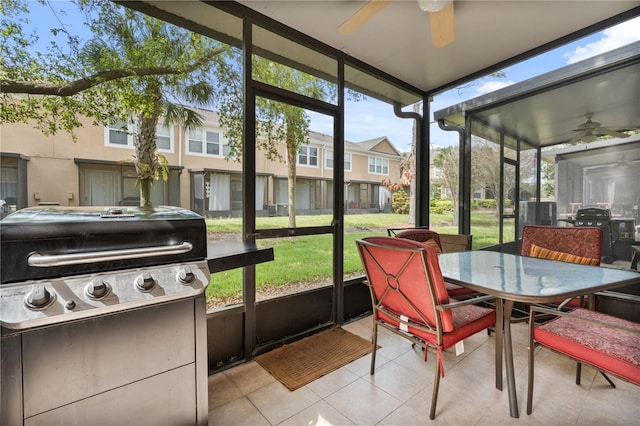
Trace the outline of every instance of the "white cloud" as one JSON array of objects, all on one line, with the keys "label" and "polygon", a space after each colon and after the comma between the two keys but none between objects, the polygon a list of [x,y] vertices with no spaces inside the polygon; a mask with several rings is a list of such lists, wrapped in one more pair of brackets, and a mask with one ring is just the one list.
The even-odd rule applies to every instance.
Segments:
[{"label": "white cloud", "polygon": [[497,81],[489,81],[485,82],[479,86],[475,90],[478,95],[492,92],[513,84],[516,82],[510,80],[504,81]]},{"label": "white cloud", "polygon": [[583,46],[579,46],[573,51],[562,56],[567,59],[567,63],[571,64],[590,57],[606,52],[631,43],[640,40],[640,17],[639,17],[607,29],[603,31],[603,37],[596,41]]}]

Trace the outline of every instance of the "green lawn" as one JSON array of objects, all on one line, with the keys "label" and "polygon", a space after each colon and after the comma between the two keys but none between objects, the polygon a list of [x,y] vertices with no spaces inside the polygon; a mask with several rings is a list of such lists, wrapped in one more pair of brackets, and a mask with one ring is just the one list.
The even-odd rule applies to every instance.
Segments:
[{"label": "green lawn", "polygon": [[[258,245],[265,247],[273,247],[275,260],[257,265],[257,287],[280,286],[292,283],[325,281],[332,276],[332,235],[316,235],[290,238],[262,239],[257,241]],[[373,235],[386,235],[386,228],[407,227],[407,215],[387,214],[368,214],[366,215],[345,215],[344,256],[344,271],[346,276],[362,272],[361,263],[354,240]],[[237,269],[214,274],[207,290],[207,297],[224,300],[233,295],[238,296],[242,288],[242,269]],[[496,213],[472,213],[474,247],[484,246],[497,242],[498,232]],[[242,225],[240,218],[207,219],[207,230],[211,234],[241,234]],[[298,216],[297,226],[317,226],[328,225],[332,219],[329,214],[319,216]],[[283,228],[288,226],[288,217],[258,218],[258,228]],[[437,224],[452,223],[452,215],[432,215],[432,223]],[[436,231],[443,233],[457,233],[457,226],[433,226]]]}]

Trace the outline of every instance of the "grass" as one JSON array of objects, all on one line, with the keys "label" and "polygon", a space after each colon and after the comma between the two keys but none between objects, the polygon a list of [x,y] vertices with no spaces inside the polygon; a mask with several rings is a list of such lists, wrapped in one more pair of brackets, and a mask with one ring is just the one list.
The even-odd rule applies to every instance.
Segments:
[{"label": "grass", "polygon": [[[344,224],[345,228],[357,228],[361,229],[398,227],[407,226],[408,219],[408,215],[388,214],[366,214],[362,215],[346,215],[344,218]],[[227,218],[225,219],[207,219],[207,230],[212,233],[241,233],[242,225],[240,218]],[[299,227],[324,226],[330,226],[332,219],[332,215],[305,215],[296,217],[296,225]],[[257,229],[280,228],[288,228],[288,217],[284,216],[266,217],[257,218]],[[451,222],[451,216],[447,219]],[[446,215],[438,215],[441,216],[446,217]]]},{"label": "grass", "polygon": [[[264,247],[274,247],[274,261],[256,265],[256,281],[258,290],[300,283],[319,282],[327,282],[333,276],[333,235],[326,234],[291,238],[261,239],[258,244]],[[344,254],[343,260],[345,277],[364,272],[356,248],[355,241],[366,236],[379,235],[386,235],[386,228],[407,227],[408,216],[393,214],[369,214],[365,215],[345,215]],[[240,297],[242,290],[242,269],[236,269],[211,275],[211,282],[207,289],[207,297],[222,300]],[[473,213],[472,218],[472,229],[474,248],[494,244],[498,239],[498,220],[494,213]],[[207,229],[210,234],[240,234],[242,230],[241,218],[207,219]],[[318,215],[296,217],[298,227],[330,225],[331,215]],[[457,226],[443,224],[452,222],[452,215],[431,215],[432,223],[441,225],[432,227],[442,233],[457,233]],[[257,218],[258,228],[288,228],[288,217]]]}]

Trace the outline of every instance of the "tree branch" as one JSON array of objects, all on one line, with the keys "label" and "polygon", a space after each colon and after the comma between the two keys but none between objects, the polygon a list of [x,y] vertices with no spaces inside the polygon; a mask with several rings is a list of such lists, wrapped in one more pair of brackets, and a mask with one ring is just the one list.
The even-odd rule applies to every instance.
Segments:
[{"label": "tree branch", "polygon": [[86,77],[64,84],[57,84],[47,82],[0,80],[0,91],[3,93],[18,93],[38,95],[47,95],[65,97],[72,96],[90,88],[106,82],[128,77],[140,77],[154,75],[176,75],[189,73],[199,68],[213,57],[228,49],[226,48],[221,48],[212,51],[207,55],[201,59],[185,67],[178,68],[164,67],[145,67],[107,70],[98,72],[90,76]]}]

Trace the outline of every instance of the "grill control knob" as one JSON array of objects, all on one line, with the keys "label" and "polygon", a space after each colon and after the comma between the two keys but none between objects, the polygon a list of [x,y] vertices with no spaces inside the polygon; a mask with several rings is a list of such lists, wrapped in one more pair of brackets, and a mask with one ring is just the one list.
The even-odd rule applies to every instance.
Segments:
[{"label": "grill control knob", "polygon": [[50,292],[44,285],[37,285],[27,296],[26,300],[26,304],[29,308],[36,309],[43,309],[53,302],[54,298]]},{"label": "grill control knob", "polygon": [[99,299],[105,297],[109,291],[109,287],[108,283],[101,278],[96,278],[86,287],[86,292],[89,297],[93,299]]},{"label": "grill control knob", "polygon": [[152,290],[156,284],[156,281],[149,272],[145,272],[137,278],[135,284],[137,289],[144,292],[148,292]]},{"label": "grill control knob", "polygon": [[178,277],[177,278],[180,283],[187,285],[192,283],[195,281],[196,277],[191,268],[191,267],[187,266],[182,270],[178,273]]}]

